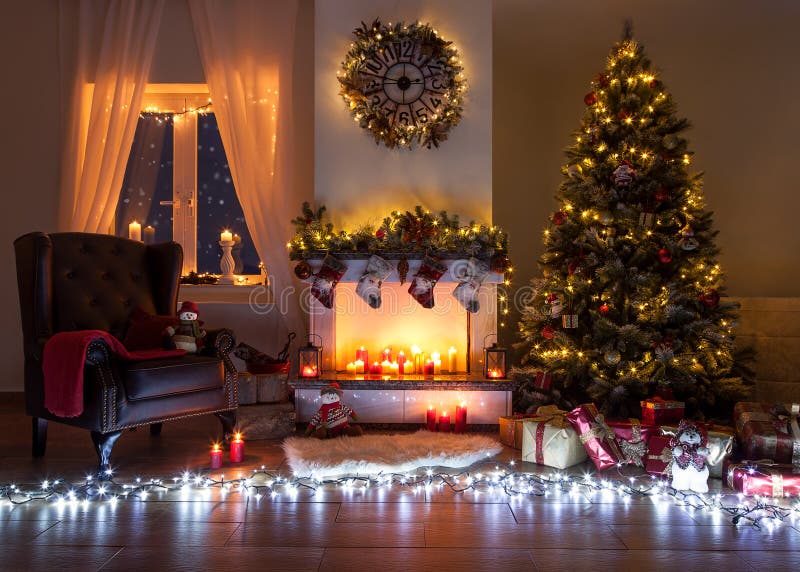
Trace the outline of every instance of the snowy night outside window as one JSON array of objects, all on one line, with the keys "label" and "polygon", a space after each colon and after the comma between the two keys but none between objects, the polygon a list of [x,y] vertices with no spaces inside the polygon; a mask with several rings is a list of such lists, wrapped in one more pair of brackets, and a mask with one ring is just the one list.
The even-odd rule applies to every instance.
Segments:
[{"label": "snowy night outside window", "polygon": [[183,114],[174,119],[171,113],[144,113],[139,117],[116,212],[114,233],[118,236],[128,236],[128,225],[135,220],[142,224],[142,235],[146,242],[159,242],[175,240],[184,247],[184,275],[193,269],[200,273],[220,273],[221,251],[218,243],[221,230],[228,229],[241,240],[233,249],[236,274],[252,275],[259,274],[259,258],[251,239],[235,189],[214,113]]}]

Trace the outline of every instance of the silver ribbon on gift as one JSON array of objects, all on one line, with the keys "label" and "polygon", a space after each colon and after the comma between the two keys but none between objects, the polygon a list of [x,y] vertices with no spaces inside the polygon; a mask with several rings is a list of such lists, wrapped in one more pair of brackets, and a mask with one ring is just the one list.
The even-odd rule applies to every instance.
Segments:
[{"label": "silver ribbon on gift", "polygon": [[615,436],[610,427],[605,423],[603,414],[597,414],[594,422],[590,422],[590,429],[584,433],[580,435],[580,440],[583,445],[595,439],[602,441],[605,440],[614,440]]},{"label": "silver ribbon on gift", "polygon": [[648,451],[648,446],[643,440],[641,434],[641,425],[638,419],[630,419],[632,433],[630,442],[620,437],[618,440],[621,450],[625,458],[625,461],[639,467],[644,467],[644,456]]}]

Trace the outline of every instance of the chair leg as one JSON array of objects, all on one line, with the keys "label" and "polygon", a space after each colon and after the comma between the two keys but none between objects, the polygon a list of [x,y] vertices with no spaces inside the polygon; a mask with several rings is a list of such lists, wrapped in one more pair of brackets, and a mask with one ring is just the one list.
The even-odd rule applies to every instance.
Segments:
[{"label": "chair leg", "polygon": [[153,436],[160,436],[162,429],[163,423],[154,423],[149,426],[150,430],[150,435]]},{"label": "chair leg", "polygon": [[47,436],[47,429],[48,421],[45,419],[34,417],[32,419],[32,457],[41,457],[45,456]]},{"label": "chair leg", "polygon": [[223,435],[222,439],[224,443],[229,443],[232,438],[236,424],[236,413],[235,409],[230,411],[227,411],[215,413],[222,425],[223,431]]},{"label": "chair leg", "polygon": [[109,473],[110,467],[110,458],[111,452],[116,441],[122,433],[122,431],[117,431],[106,433],[101,433],[92,431],[91,435],[99,460],[99,465],[97,475],[98,480],[111,480],[111,474]]}]

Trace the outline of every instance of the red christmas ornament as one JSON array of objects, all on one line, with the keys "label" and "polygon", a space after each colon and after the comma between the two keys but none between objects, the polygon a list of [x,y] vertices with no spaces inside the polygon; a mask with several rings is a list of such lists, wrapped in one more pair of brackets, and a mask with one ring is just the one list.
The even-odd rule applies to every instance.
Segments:
[{"label": "red christmas ornament", "polygon": [[551,304],[557,300],[558,300],[558,296],[554,293],[550,293],[547,298],[547,303],[550,304]]},{"label": "red christmas ornament", "polygon": [[661,84],[660,80],[656,79],[652,79],[649,83],[649,87],[653,89],[658,89],[661,85]]},{"label": "red christmas ornament", "polygon": [[657,201],[664,201],[668,200],[670,196],[668,191],[664,186],[660,186],[656,192],[654,196]]},{"label": "red christmas ornament", "polygon": [[630,113],[628,110],[624,109],[620,109],[617,114],[618,119],[623,120],[624,120],[630,117]]},{"label": "red christmas ornament", "polygon": [[555,334],[555,330],[552,325],[548,324],[542,330],[542,335],[545,339],[552,340]]},{"label": "red christmas ornament", "polygon": [[609,84],[609,80],[607,75],[603,73],[599,73],[596,79],[596,84],[597,82],[598,86],[603,88],[608,86]]},{"label": "red christmas ornament", "polygon": [[386,233],[384,229],[381,228],[376,231],[375,235],[377,239],[382,240],[386,237]]},{"label": "red christmas ornament", "polygon": [[507,254],[500,252],[493,254],[490,260],[490,267],[493,272],[500,273],[505,273],[511,266],[511,262]]},{"label": "red christmas ornament", "polygon": [[599,306],[598,310],[600,314],[604,316],[608,314],[610,310],[610,308],[607,304],[603,303],[603,304]]},{"label": "red christmas ornament", "polygon": [[553,215],[552,220],[555,225],[559,226],[563,224],[566,220],[567,218],[567,214],[562,211],[558,211]]},{"label": "red christmas ornament", "polygon": [[597,103],[597,96],[594,92],[590,92],[586,94],[584,98],[584,102],[587,106],[591,106]]},{"label": "red christmas ornament", "polygon": [[569,262],[567,267],[569,275],[572,276],[576,274],[580,275],[582,271],[580,265],[580,261],[576,259]]},{"label": "red christmas ornament", "polygon": [[659,261],[665,264],[671,262],[672,258],[672,255],[669,249],[665,248],[661,248],[658,252]]},{"label": "red christmas ornament", "polygon": [[720,300],[720,295],[716,290],[712,289],[700,295],[700,299],[701,303],[707,307],[712,308],[717,306]]},{"label": "red christmas ornament", "polygon": [[312,274],[313,270],[309,263],[305,261],[301,261],[295,266],[294,271],[297,277],[302,280],[308,279]]}]

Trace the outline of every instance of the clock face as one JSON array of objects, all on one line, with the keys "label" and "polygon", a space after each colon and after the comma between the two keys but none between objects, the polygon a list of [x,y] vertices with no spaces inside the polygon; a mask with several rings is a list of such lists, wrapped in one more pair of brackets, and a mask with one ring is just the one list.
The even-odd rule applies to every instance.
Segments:
[{"label": "clock face", "polygon": [[448,133],[461,119],[463,94],[466,88],[460,56],[452,43],[442,38],[430,25],[421,23],[406,25],[402,23],[386,26],[376,20],[371,26],[363,23],[354,33],[356,39],[347,54],[339,74],[340,92],[354,121],[361,127],[371,132],[376,144],[383,144],[390,148],[436,147],[448,137]]},{"label": "clock face", "polygon": [[372,110],[386,117],[390,125],[415,126],[427,123],[439,116],[446,98],[448,79],[444,71],[445,64],[441,58],[435,59],[425,54],[420,43],[412,40],[404,40],[389,44],[383,49],[365,60],[359,72],[362,88],[362,92],[367,99],[367,106]]}]

